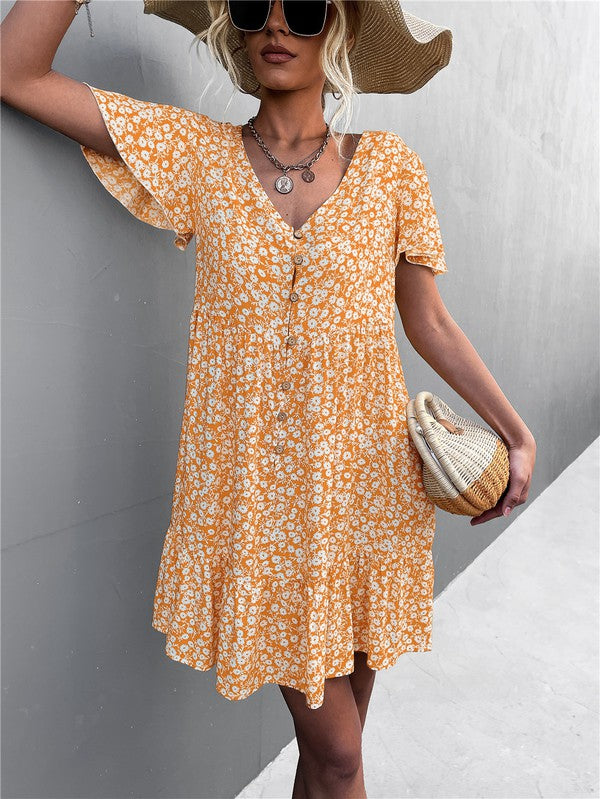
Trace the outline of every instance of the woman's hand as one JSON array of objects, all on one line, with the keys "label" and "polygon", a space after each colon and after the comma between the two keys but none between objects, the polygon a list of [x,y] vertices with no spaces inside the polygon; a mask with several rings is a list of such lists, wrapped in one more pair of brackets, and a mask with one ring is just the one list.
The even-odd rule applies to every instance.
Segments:
[{"label": "woman's hand", "polygon": [[522,504],[527,500],[536,457],[536,442],[532,436],[520,444],[508,444],[509,466],[510,473],[508,485],[505,491],[494,508],[488,510],[478,516],[472,518],[470,524],[475,525],[503,515],[508,515],[514,506]]}]

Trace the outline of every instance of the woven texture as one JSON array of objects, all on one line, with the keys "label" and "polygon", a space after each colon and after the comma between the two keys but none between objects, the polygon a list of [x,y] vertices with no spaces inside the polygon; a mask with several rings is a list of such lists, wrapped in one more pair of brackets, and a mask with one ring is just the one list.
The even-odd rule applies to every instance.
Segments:
[{"label": "woven texture", "polygon": [[509,476],[508,449],[497,434],[473,420],[458,415],[440,398],[430,392],[423,391],[407,404],[407,417],[409,432],[423,462],[423,482],[427,495],[438,507],[451,513],[475,516],[495,506],[507,487]]},{"label": "woven texture", "polygon": [[[432,77],[449,63],[452,49],[452,33],[448,28],[436,25],[404,11],[396,0],[368,0],[365,4],[363,24],[349,58],[356,90],[361,93],[412,93],[424,86]],[[207,4],[201,0],[144,0],[144,14],[151,14],[183,26],[195,35],[212,24]],[[228,47],[241,74],[241,87],[244,92],[259,98],[257,81],[244,48],[236,50],[240,44],[237,30],[231,26],[228,38]]]}]

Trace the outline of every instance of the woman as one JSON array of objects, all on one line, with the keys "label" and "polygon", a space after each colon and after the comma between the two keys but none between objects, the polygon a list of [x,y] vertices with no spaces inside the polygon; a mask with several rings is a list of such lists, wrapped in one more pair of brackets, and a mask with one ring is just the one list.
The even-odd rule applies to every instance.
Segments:
[{"label": "woman", "polygon": [[[80,143],[85,158],[108,190],[140,220],[176,232],[175,246],[183,250],[196,235],[196,288],[191,319],[186,391],[171,521],[165,538],[155,596],[153,626],[166,635],[166,654],[199,670],[217,666],[217,690],[230,699],[244,699],[266,683],[277,683],[292,715],[300,753],[292,797],[365,797],[361,740],[376,670],[393,666],[403,652],[431,649],[434,507],[424,492],[418,455],[407,433],[405,406],[408,398],[394,335],[394,299],[408,339],[422,357],[498,432],[509,448],[511,479],[499,505],[471,522],[483,523],[526,501],[535,460],[535,440],[443,304],[434,277],[448,270],[425,169],[418,155],[395,133],[375,130],[337,136],[324,121],[324,90],[338,89],[345,103],[356,87],[352,71],[360,68],[352,48],[362,46],[361,86],[378,80],[382,91],[415,91],[446,63],[407,31],[398,3],[327,2],[291,3],[193,3],[188,27],[198,33],[198,18],[212,24],[201,36],[230,72],[237,86],[261,99],[256,116],[240,127],[171,105],[152,103],[80,83],[51,69],[55,53],[78,8],[76,0],[17,1],[2,24],[2,100]],[[382,13],[381,26],[369,25],[369,36],[383,35],[381,51],[366,48],[367,13]],[[404,62],[383,47],[385,30],[408,46]],[[147,1],[147,11],[169,18],[168,3]],[[387,75],[375,68],[386,56],[398,67]]]}]

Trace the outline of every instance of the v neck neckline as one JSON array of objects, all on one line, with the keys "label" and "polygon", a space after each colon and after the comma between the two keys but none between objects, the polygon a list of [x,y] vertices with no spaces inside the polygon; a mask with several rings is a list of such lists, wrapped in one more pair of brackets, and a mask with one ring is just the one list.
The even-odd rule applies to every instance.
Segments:
[{"label": "v neck neckline", "polygon": [[366,130],[362,133],[351,158],[337,187],[310,215],[299,227],[294,227],[288,223],[277,209],[259,179],[249,158],[243,139],[243,124],[233,126],[236,144],[239,150],[241,161],[251,183],[254,187],[256,192],[267,206],[272,216],[288,231],[292,232],[307,228],[318,214],[322,212],[335,202],[345,189],[350,178],[360,163],[366,144],[367,136],[371,131]]}]

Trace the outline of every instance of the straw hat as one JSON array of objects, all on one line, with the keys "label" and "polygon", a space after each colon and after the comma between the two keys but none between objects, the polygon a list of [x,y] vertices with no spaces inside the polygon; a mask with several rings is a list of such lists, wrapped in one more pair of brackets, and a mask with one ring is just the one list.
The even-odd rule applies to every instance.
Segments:
[{"label": "straw hat", "polygon": [[[355,44],[348,56],[356,89],[363,93],[411,93],[419,89],[449,63],[452,47],[452,33],[448,28],[442,27],[403,11],[398,0],[358,0],[365,6],[363,22]],[[195,35],[209,26],[212,21],[205,0],[144,0],[144,14],[151,14],[183,26]],[[259,98],[259,88],[245,49],[241,48],[232,56],[239,70],[242,90]],[[227,39],[231,53],[239,46],[238,31],[232,26]]]}]

